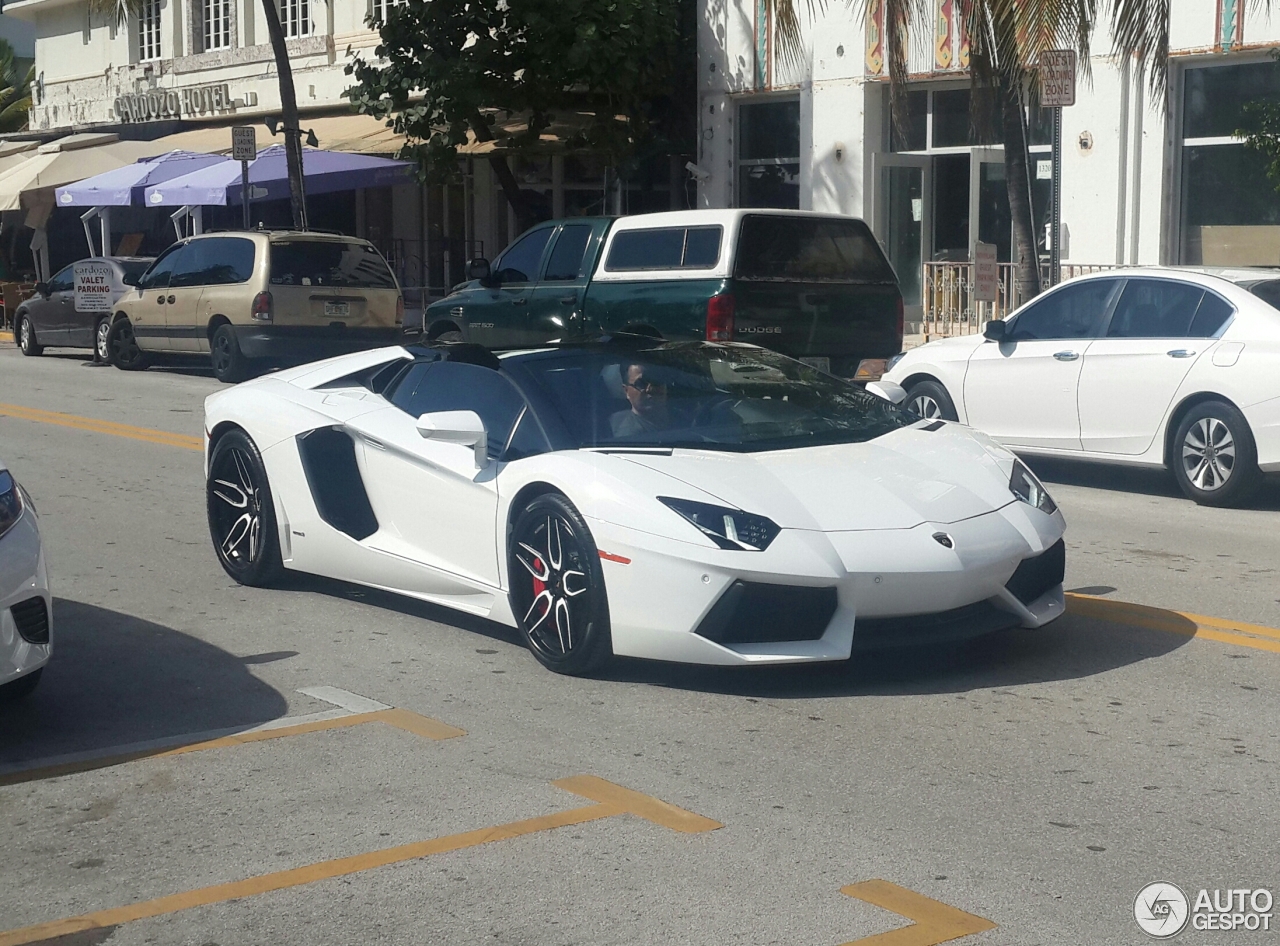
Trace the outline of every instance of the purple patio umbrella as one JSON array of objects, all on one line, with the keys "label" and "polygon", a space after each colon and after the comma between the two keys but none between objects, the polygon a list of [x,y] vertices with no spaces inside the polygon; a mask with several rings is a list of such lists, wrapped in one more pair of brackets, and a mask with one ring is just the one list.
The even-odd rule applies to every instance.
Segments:
[{"label": "purple patio umbrella", "polygon": [[216,155],[177,150],[154,157],[141,159],[137,162],[55,189],[56,206],[85,206],[89,207],[143,205],[145,188],[218,164],[234,164],[228,158]]},{"label": "purple patio umbrella", "polygon": [[[408,182],[412,164],[368,155],[304,148],[303,165],[306,191],[310,194],[351,190]],[[239,205],[241,198],[241,171],[238,161],[210,166],[147,188],[144,202],[148,206],[176,206]],[[284,145],[273,145],[259,152],[258,158],[249,163],[250,200],[286,199],[290,196]]]}]

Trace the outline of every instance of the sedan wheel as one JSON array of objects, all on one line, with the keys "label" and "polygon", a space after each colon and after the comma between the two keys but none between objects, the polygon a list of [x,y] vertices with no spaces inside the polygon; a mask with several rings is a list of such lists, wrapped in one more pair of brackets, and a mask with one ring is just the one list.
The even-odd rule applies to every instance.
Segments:
[{"label": "sedan wheel", "polygon": [[584,520],[571,503],[559,494],[544,494],[529,504],[516,520],[509,544],[509,579],[513,611],[530,649],[542,664],[555,672],[577,675],[588,673],[600,667],[612,654],[607,603],[599,554]]},{"label": "sedan wheel", "polygon": [[103,318],[96,324],[94,336],[94,345],[95,359],[101,363],[105,364],[110,362],[110,356],[109,337],[111,329],[111,323],[109,319]]},{"label": "sedan wheel", "polygon": [[239,429],[221,436],[211,451],[207,484],[207,512],[211,538],[217,555],[225,571],[240,584],[259,586],[268,585],[278,577],[282,567],[278,536],[271,493],[259,451],[251,439]]},{"label": "sedan wheel", "polygon": [[943,385],[931,380],[924,380],[914,384],[909,388],[903,405],[908,411],[925,420],[937,419],[955,421],[958,417],[954,404]]},{"label": "sedan wheel", "polygon": [[38,343],[29,318],[24,315],[19,318],[17,335],[20,349],[25,356],[37,356],[43,354],[43,346]]},{"label": "sedan wheel", "polygon": [[1257,486],[1261,478],[1257,463],[1256,448],[1247,422],[1231,404],[1216,401],[1195,405],[1183,419],[1175,436],[1172,464],[1178,483],[1187,496],[1200,504],[1219,506],[1233,505],[1243,501]]}]

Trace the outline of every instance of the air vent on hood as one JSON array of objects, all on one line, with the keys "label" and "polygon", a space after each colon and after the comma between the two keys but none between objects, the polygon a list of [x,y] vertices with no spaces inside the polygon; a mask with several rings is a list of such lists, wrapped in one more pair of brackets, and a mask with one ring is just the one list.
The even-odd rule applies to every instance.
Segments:
[{"label": "air vent on hood", "polygon": [[919,429],[926,432],[933,432],[945,426],[944,422],[940,420],[936,420],[931,423]]}]

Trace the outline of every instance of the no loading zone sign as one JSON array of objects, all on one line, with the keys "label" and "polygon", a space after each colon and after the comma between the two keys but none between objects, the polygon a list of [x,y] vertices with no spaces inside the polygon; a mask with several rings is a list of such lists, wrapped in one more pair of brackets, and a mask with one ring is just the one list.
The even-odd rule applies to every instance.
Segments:
[{"label": "no loading zone sign", "polygon": [[1269,931],[1271,927],[1273,896],[1268,889],[1200,889],[1192,901],[1181,888],[1172,883],[1160,881],[1149,884],[1138,893],[1134,903],[1134,918],[1144,931],[1156,938],[1169,938],[1183,931],[1188,925],[1197,930],[1234,931]]}]

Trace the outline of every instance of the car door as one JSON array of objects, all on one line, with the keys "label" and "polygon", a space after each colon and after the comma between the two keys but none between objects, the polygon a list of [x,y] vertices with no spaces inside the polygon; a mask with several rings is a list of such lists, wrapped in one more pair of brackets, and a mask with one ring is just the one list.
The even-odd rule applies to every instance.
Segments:
[{"label": "car door", "polygon": [[67,345],[69,324],[73,311],[74,263],[55,274],[47,283],[48,295],[35,297],[27,303],[27,312],[35,330],[37,340],[46,345]]},{"label": "car door", "polygon": [[1083,356],[1078,397],[1083,450],[1130,456],[1142,454],[1151,447],[1178,388],[1194,364],[1212,344],[1212,338],[1231,316],[1234,307],[1213,292],[1193,283],[1162,278],[1133,278],[1126,280],[1103,337],[1094,341]]},{"label": "car door", "polygon": [[223,242],[222,238],[213,237],[191,240],[175,264],[170,281],[164,314],[169,345],[172,350],[188,352],[208,351],[208,345],[200,343],[205,335],[205,326],[199,323],[200,300],[207,282],[217,271],[219,264],[219,244]]},{"label": "car door", "polygon": [[207,353],[210,349],[208,327],[215,317],[222,316],[229,319],[244,318],[252,306],[254,294],[246,284],[253,278],[256,256],[255,241],[242,237],[229,236],[208,238],[199,242],[203,251],[203,268],[200,279],[203,285],[194,322],[198,330],[196,337],[196,350]]},{"label": "car door", "polygon": [[175,244],[163,252],[140,279],[137,286],[137,302],[130,307],[130,318],[139,347],[146,350],[173,350],[169,339],[166,315],[172,274],[188,244],[184,242]]},{"label": "car door", "polygon": [[529,231],[508,247],[494,264],[491,279],[468,299],[464,307],[469,339],[492,348],[510,348],[529,344],[529,303],[549,240],[555,229],[555,224],[547,224]]},{"label": "car door", "polygon": [[587,259],[588,249],[594,247],[593,237],[596,227],[590,223],[565,223],[557,232],[543,273],[532,293],[525,325],[526,344],[538,344],[554,338],[582,333],[582,306],[589,276]]},{"label": "car door", "polygon": [[[442,361],[415,364],[389,394],[390,406],[351,420],[348,425],[364,443],[364,482],[381,529],[367,541],[374,547],[459,577],[459,594],[479,583],[498,588],[500,551],[497,547],[497,472],[500,465],[496,462],[526,405],[514,386],[496,370],[475,365]],[[490,462],[477,469],[474,448],[425,438],[417,430],[417,419],[424,413],[473,409],[481,416],[488,434]]]},{"label": "car door", "polygon": [[988,341],[978,347],[970,358],[963,386],[963,399],[968,423],[1009,445],[1080,451],[1081,447],[1077,394],[1083,355],[1105,324],[1122,280],[1115,279],[1087,279],[1061,286],[1026,306],[1009,324],[1005,342]]}]

